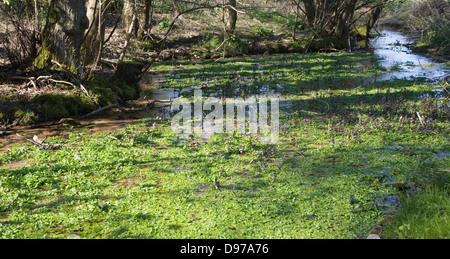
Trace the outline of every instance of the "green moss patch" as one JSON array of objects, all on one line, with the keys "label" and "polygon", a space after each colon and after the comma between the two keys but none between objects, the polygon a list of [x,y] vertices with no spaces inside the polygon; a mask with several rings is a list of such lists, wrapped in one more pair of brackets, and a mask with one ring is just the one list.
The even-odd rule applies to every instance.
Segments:
[{"label": "green moss patch", "polygon": [[39,113],[41,118],[45,120],[51,120],[80,115],[92,111],[96,106],[87,99],[74,94],[53,94],[49,93],[40,95],[32,99],[32,103],[38,106]]}]

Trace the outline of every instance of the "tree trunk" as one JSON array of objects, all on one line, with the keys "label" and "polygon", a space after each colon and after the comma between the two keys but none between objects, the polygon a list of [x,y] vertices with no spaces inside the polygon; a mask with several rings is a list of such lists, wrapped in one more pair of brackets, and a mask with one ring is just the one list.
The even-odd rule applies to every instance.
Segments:
[{"label": "tree trunk", "polygon": [[367,37],[368,39],[369,35],[370,32],[374,27],[381,15],[383,8],[383,6],[382,6],[375,8],[370,15],[368,20],[366,24],[367,30]]},{"label": "tree trunk", "polygon": [[80,59],[80,51],[85,31],[88,27],[89,21],[86,15],[86,10],[85,1],[75,0],[70,0],[62,1],[52,0],[49,7],[49,12],[47,20],[47,25],[44,36],[44,47],[39,56],[35,61],[35,67],[40,68],[52,67],[51,59],[57,59],[60,63],[63,62],[71,72],[81,72]]},{"label": "tree trunk", "polygon": [[143,0],[142,12],[140,16],[139,23],[138,36],[139,38],[143,38],[150,35],[151,31],[151,24],[153,13],[153,1],[151,0]]},{"label": "tree trunk", "polygon": [[137,16],[135,16],[137,9],[136,11],[135,1],[133,0],[126,0],[124,1],[123,18],[123,28],[124,32],[128,33],[128,28],[130,28],[132,22],[133,24],[134,22],[133,28],[134,26],[133,34],[136,35],[138,26],[136,26],[138,21],[137,20]]},{"label": "tree trunk", "polygon": [[368,19],[366,25],[366,40],[365,38],[366,43],[366,47],[370,46],[369,45],[369,41],[370,33],[374,27],[381,15],[383,8],[383,6],[381,6],[376,8],[373,10]]},{"label": "tree trunk", "polygon": [[228,35],[230,35],[234,33],[236,28],[237,18],[237,13],[236,9],[237,5],[236,0],[229,0],[227,5],[231,6],[227,8],[226,27],[226,31]]},{"label": "tree trunk", "polygon": [[302,0],[303,6],[304,4],[304,8],[307,24],[310,27],[308,28],[313,28],[315,27],[317,11],[316,8],[316,4],[314,0]]},{"label": "tree trunk", "polygon": [[107,0],[88,0],[87,5],[87,16],[89,20],[89,27],[86,31],[84,44],[82,49],[83,55],[82,54],[84,65],[94,65],[98,64],[101,54],[103,50],[103,45],[106,25],[105,20],[104,12],[108,2]]}]

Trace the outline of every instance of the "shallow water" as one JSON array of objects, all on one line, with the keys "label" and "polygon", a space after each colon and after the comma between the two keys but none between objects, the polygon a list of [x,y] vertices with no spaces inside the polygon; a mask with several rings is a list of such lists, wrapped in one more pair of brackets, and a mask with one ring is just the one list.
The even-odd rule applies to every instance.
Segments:
[{"label": "shallow water", "polygon": [[[336,87],[340,90],[344,84],[348,88],[371,84],[378,82],[387,81],[397,79],[406,79],[413,80],[417,78],[425,78],[436,82],[447,79],[450,75],[450,71],[447,67],[442,65],[423,55],[413,52],[411,48],[414,40],[398,32],[387,30],[382,30],[380,36],[370,39],[369,43],[375,57],[379,59],[378,64],[370,62],[361,65],[366,67],[377,65],[387,68],[387,73],[379,74],[378,75],[364,78],[354,78],[344,79]],[[154,99],[166,102],[179,97],[185,92],[194,91],[196,87],[189,87],[181,90],[175,89],[161,89],[157,85],[164,80],[160,74],[156,73],[143,80],[142,87],[145,89],[151,89]],[[263,86],[251,97],[256,96],[278,95],[278,91],[283,91],[283,85],[278,84],[277,89],[273,89]],[[246,81],[251,82],[253,78],[240,77],[239,81],[240,85],[245,85]],[[215,93],[208,95],[211,97],[219,97],[223,96],[221,88]],[[238,97],[242,90],[239,86],[232,92]],[[263,72],[264,66],[258,66],[257,70]],[[437,93],[443,89],[436,89]],[[288,106],[285,102],[283,105]]]},{"label": "shallow water", "polygon": [[379,65],[390,69],[389,73],[380,76],[379,80],[406,79],[412,79],[420,77],[424,77],[433,80],[442,80],[449,77],[449,69],[441,64],[435,62],[431,59],[420,54],[414,53],[411,48],[414,40],[397,32],[386,30],[382,30],[380,36],[370,40],[370,46],[373,50],[375,56],[380,59]]}]

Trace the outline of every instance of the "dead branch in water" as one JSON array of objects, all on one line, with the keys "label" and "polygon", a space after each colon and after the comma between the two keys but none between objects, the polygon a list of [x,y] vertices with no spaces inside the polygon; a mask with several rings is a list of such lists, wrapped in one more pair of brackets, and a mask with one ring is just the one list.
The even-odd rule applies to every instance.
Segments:
[{"label": "dead branch in water", "polygon": [[96,110],[88,114],[81,117],[80,120],[86,119],[95,115],[104,111],[109,110],[107,109],[119,108],[119,105],[117,104],[112,104]]}]

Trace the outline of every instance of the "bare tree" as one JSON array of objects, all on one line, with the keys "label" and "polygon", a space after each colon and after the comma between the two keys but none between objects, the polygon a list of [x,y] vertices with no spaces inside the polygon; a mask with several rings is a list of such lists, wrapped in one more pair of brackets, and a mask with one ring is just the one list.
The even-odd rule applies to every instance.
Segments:
[{"label": "bare tree", "polygon": [[[305,16],[305,22],[309,30],[313,32],[316,37],[333,39],[331,40],[340,47],[348,45],[350,33],[352,26],[364,16],[369,16],[368,20],[371,20],[367,24],[370,30],[374,26],[380,15],[384,5],[395,0],[344,0],[340,1],[320,0],[290,0]],[[358,17],[357,14],[358,11],[362,13]]]}]

